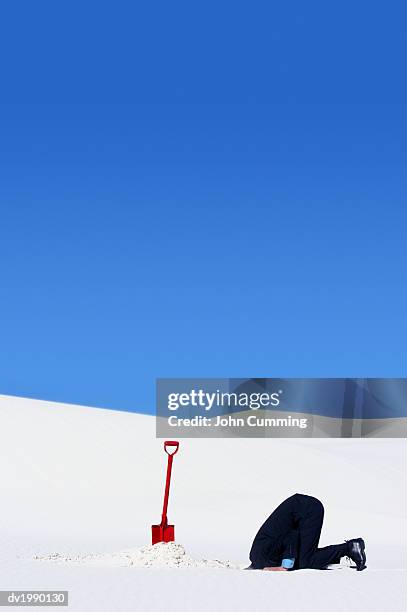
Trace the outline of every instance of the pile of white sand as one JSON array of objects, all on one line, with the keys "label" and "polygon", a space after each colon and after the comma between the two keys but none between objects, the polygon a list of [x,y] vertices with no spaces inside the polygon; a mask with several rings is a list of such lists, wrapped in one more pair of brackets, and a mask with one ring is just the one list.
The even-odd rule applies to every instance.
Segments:
[{"label": "pile of white sand", "polygon": [[61,564],[113,566],[118,566],[150,568],[195,568],[199,567],[229,569],[242,569],[243,566],[228,561],[200,559],[198,560],[187,555],[183,546],[174,542],[166,543],[161,542],[157,544],[146,546],[142,548],[125,550],[114,553],[92,553],[80,555],[71,555],[59,553],[53,553],[46,555],[35,555],[34,559],[42,561],[46,561]]}]

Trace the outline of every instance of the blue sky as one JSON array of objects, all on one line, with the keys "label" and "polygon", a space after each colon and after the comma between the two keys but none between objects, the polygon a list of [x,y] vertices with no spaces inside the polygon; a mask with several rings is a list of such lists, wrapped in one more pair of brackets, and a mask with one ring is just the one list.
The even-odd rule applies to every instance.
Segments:
[{"label": "blue sky", "polygon": [[402,4],[257,3],[155,4],[140,8],[131,3],[20,3],[15,3],[1,21],[2,67],[0,117],[0,314],[0,393],[145,412],[153,412],[155,377],[243,377],[404,376],[407,334],[406,245],[406,106],[405,65],[407,26]]}]

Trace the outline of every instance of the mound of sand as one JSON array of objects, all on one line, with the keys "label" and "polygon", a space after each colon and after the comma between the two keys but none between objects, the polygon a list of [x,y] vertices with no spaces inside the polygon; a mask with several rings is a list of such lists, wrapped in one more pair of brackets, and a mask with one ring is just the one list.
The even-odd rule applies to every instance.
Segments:
[{"label": "mound of sand", "polygon": [[80,555],[68,555],[61,553],[53,553],[46,555],[34,555],[34,559],[42,561],[46,561],[61,564],[87,565],[118,566],[152,568],[195,568],[200,567],[228,569],[240,569],[243,567],[227,560],[223,561],[216,559],[212,560],[202,559],[194,559],[187,554],[183,546],[174,542],[166,543],[161,542],[157,544],[147,546],[137,549],[130,549],[112,553],[92,553]]}]

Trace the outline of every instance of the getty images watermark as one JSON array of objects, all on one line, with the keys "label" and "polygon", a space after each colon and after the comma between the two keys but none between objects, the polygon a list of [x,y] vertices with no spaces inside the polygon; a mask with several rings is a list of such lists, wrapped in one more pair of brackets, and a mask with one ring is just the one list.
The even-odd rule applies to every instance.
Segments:
[{"label": "getty images watermark", "polygon": [[68,591],[22,591],[13,590],[11,591],[0,591],[0,606],[68,606]]},{"label": "getty images watermark", "polygon": [[274,384],[264,385],[259,384],[258,379],[158,379],[157,384],[157,437],[164,437],[175,435],[182,437],[257,437],[272,436],[291,437],[293,431],[305,431],[313,415],[289,414],[285,409],[283,399],[285,390]]},{"label": "getty images watermark", "polygon": [[157,437],[287,437],[340,438],[381,437],[407,438],[407,378],[283,378],[201,379],[157,379],[157,410],[156,429]]}]

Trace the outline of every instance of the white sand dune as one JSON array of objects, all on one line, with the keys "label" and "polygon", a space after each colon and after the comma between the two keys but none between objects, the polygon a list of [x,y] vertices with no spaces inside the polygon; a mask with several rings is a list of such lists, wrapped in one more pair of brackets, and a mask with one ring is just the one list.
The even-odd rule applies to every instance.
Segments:
[{"label": "white sand dune", "polygon": [[[0,512],[0,589],[69,589],[71,611],[177,610],[182,611],[270,609],[297,610],[405,610],[407,603],[406,517],[405,468],[407,456],[407,441],[402,439],[323,439],[319,440],[239,439],[185,439],[175,459],[168,519],[176,525],[176,544],[165,562],[151,562],[150,525],[160,520],[166,457],[162,449],[163,442],[155,439],[155,419],[149,416],[0,396],[0,482],[2,497]],[[321,546],[361,535],[367,541],[368,570],[358,573],[349,569],[322,572],[309,570],[285,573],[248,572],[234,569],[247,565],[249,547],[259,525],[279,502],[296,491],[318,496],[325,504],[326,514]]]}]

